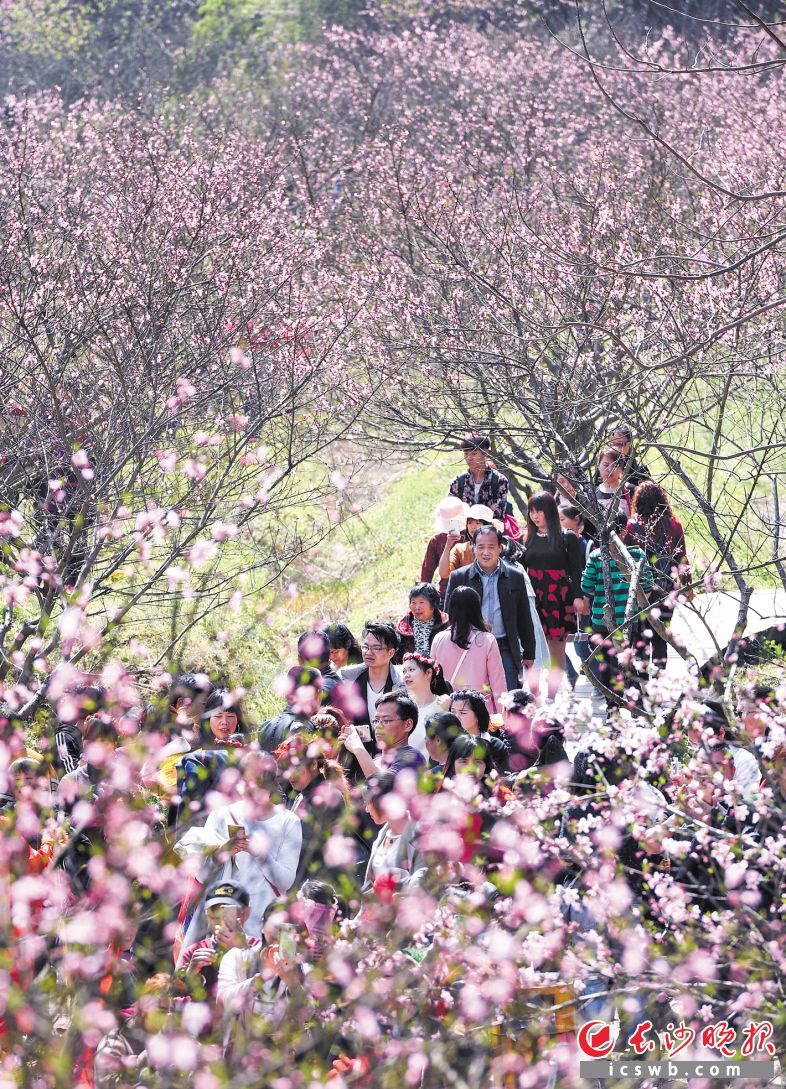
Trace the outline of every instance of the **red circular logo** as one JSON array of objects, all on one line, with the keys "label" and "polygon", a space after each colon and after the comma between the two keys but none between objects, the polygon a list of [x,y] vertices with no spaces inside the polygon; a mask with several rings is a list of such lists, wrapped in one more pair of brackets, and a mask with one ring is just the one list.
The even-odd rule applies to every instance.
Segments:
[{"label": "red circular logo", "polygon": [[582,1053],[591,1058],[603,1058],[612,1052],[615,1042],[615,1033],[611,1024],[599,1021],[590,1021],[581,1027],[577,1035],[578,1046]]}]

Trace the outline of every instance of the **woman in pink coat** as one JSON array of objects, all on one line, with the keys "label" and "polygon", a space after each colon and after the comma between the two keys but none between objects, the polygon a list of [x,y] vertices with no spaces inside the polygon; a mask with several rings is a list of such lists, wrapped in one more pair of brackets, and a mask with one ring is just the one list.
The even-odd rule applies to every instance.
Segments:
[{"label": "woman in pink coat", "polygon": [[480,597],[472,587],[460,586],[451,594],[449,610],[450,628],[438,633],[432,642],[431,657],[441,665],[445,679],[453,689],[473,689],[483,693],[489,710],[493,714],[502,709],[498,704],[499,697],[507,688],[501,654],[495,638],[488,630],[482,614]]}]

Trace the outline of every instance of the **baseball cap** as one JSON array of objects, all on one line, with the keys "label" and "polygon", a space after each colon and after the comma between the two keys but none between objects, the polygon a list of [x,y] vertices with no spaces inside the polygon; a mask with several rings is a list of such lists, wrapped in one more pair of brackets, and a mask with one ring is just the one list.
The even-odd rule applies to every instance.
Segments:
[{"label": "baseball cap", "polygon": [[206,895],[205,908],[221,904],[237,906],[242,909],[250,906],[250,897],[248,891],[241,884],[231,881],[221,881],[211,886]]}]

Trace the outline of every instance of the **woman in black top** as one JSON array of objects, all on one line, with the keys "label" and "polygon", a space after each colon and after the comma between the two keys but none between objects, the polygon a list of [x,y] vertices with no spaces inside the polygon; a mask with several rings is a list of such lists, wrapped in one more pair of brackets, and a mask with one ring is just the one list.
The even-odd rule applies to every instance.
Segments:
[{"label": "woman in black top", "polygon": [[552,495],[544,491],[529,498],[525,547],[521,562],[527,571],[535,592],[537,609],[549,647],[553,669],[565,670],[565,645],[569,635],[576,630],[576,614],[584,611],[584,600],[581,588],[581,577],[584,565],[584,550],[577,534],[562,529],[557,503]]}]

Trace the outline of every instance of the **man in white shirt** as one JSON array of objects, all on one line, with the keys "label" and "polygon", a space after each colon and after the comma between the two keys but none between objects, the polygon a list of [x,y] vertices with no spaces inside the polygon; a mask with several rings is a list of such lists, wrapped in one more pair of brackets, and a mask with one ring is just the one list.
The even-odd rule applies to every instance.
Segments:
[{"label": "man in white shirt", "polygon": [[[361,646],[363,664],[359,666],[348,666],[339,670],[340,685],[336,692],[337,703],[352,721],[370,758],[377,756],[378,748],[373,724],[378,698],[403,684],[400,672],[392,660],[398,648],[398,635],[392,625],[380,622],[367,624],[363,631]],[[348,777],[354,781],[364,776],[355,758],[348,770]]]}]

